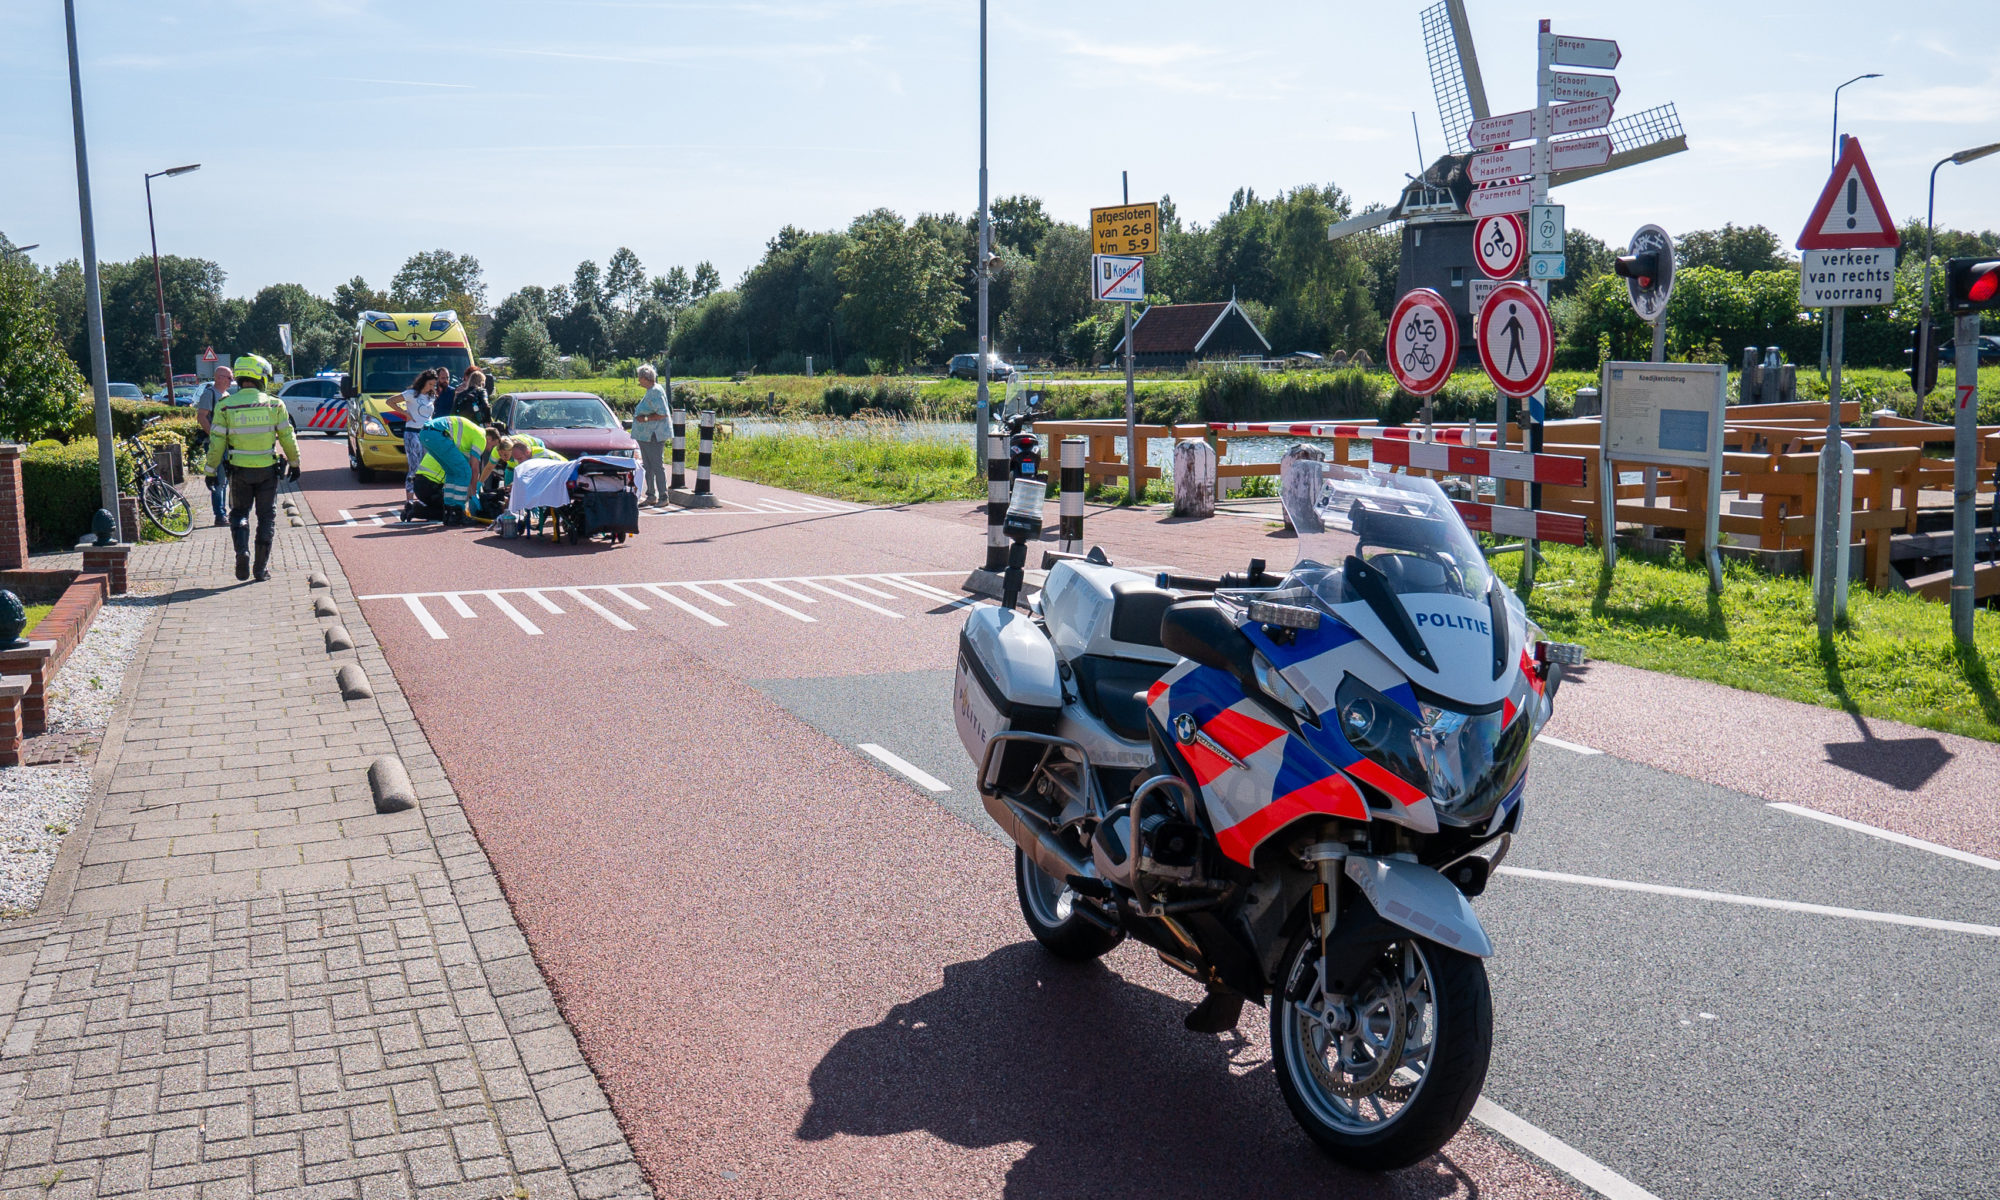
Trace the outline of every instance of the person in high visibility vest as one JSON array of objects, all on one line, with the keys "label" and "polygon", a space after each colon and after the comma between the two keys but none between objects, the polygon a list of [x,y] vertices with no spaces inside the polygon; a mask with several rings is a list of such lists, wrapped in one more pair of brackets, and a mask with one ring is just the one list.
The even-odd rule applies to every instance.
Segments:
[{"label": "person in high visibility vest", "polygon": [[477,479],[491,469],[490,452],[499,439],[496,432],[465,418],[450,416],[430,420],[420,428],[419,439],[425,453],[416,471],[416,500],[405,507],[404,520],[427,519],[434,508],[445,525],[464,525],[467,502]]},{"label": "person in high visibility vest", "polygon": [[[247,355],[237,358],[232,371],[240,390],[216,399],[209,431],[209,446],[205,469],[209,486],[215,487],[217,473],[226,463],[229,474],[229,522],[235,550],[235,576],[240,582],[252,578],[249,514],[254,506],[257,521],[254,572],[256,581],[269,580],[268,562],[275,536],[275,498],[281,470],[292,482],[300,478],[299,455],[288,412],[282,402],[262,391],[270,375],[270,366],[261,356]],[[280,445],[285,453],[281,460],[275,452]]]}]

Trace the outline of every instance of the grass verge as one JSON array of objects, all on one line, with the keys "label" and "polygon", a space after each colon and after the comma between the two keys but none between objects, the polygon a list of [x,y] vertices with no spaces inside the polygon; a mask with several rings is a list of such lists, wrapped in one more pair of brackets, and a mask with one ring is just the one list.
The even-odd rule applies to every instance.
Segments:
[{"label": "grass verge", "polygon": [[23,636],[30,635],[42,619],[52,610],[53,604],[25,604],[26,622],[23,632]]},{"label": "grass verge", "polygon": [[890,430],[882,433],[856,432],[821,436],[762,434],[721,439],[715,445],[714,470],[720,474],[833,498],[875,504],[911,503],[936,500],[984,498],[986,483],[976,474],[970,447],[954,442],[903,439]]},{"label": "grass verge", "polygon": [[1907,595],[1875,595],[1859,585],[1850,590],[1847,626],[1823,644],[1815,631],[1811,585],[1806,579],[1765,575],[1746,564],[1725,562],[1725,589],[1719,597],[1708,593],[1706,570],[1675,558],[1663,561],[1621,553],[1615,573],[1605,575],[1597,551],[1544,543],[1547,562],[1540,570],[1528,611],[1554,639],[1583,643],[1591,657],[1985,740],[2000,741],[2000,705],[1994,664],[2000,663],[2000,615],[1981,609],[1975,620],[1976,652],[1962,655],[1952,642],[1948,606]]}]

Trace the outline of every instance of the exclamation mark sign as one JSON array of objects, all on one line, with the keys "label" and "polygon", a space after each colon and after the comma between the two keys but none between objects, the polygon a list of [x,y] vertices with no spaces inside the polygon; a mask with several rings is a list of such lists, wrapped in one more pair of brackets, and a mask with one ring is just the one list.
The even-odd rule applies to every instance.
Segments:
[{"label": "exclamation mark sign", "polygon": [[1858,177],[1850,175],[1846,188],[1847,228],[1854,229],[1859,224],[1855,215],[1858,208],[1858,194],[1859,182]]}]

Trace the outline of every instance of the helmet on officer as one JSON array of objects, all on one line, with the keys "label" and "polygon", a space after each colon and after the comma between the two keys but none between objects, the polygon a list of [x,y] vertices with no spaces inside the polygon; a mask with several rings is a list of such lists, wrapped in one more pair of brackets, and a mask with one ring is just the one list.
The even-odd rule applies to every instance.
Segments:
[{"label": "helmet on officer", "polygon": [[239,383],[259,389],[265,385],[269,378],[271,370],[270,364],[261,355],[247,354],[237,358],[233,366],[233,373]]}]

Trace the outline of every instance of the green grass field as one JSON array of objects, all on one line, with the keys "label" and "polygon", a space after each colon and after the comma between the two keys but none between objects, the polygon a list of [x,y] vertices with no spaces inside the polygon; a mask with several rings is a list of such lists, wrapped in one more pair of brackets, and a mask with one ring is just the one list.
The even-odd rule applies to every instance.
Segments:
[{"label": "green grass field", "polygon": [[1875,595],[1859,585],[1850,590],[1848,625],[1823,646],[1815,631],[1811,585],[1803,578],[1769,576],[1744,563],[1725,562],[1725,589],[1719,597],[1708,593],[1706,570],[1683,562],[1621,554],[1615,573],[1604,575],[1598,551],[1543,544],[1548,561],[1539,573],[1528,611],[1554,639],[1583,643],[1591,657],[1991,741],[2000,741],[2000,708],[1994,664],[2000,663],[2000,615],[1982,609],[1975,621],[1976,654],[1959,654],[1950,635],[1949,606],[1906,595]]},{"label": "green grass field", "polygon": [[23,635],[31,633],[42,619],[46,617],[54,605],[48,604],[25,604],[26,624],[23,631]]},{"label": "green grass field", "polygon": [[864,432],[820,436],[767,434],[719,439],[715,447],[714,470],[720,474],[838,499],[875,504],[894,504],[984,497],[987,484],[975,471],[970,446],[939,441],[905,440],[887,429],[879,434]]}]

